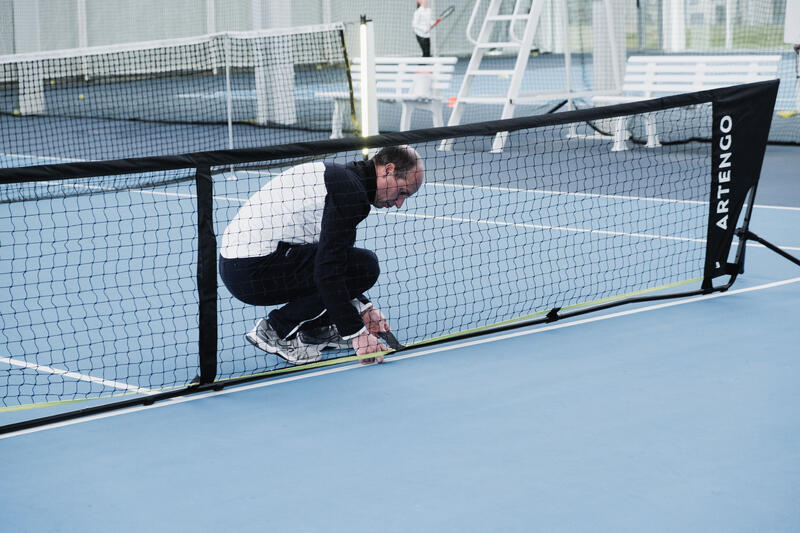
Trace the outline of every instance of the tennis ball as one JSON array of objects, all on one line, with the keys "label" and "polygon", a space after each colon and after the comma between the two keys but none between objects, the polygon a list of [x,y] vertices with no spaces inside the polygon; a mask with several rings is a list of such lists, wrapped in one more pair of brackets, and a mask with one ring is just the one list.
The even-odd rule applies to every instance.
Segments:
[{"label": "tennis ball", "polygon": [[19,109],[13,109],[13,115],[18,116],[20,115],[20,113]]},{"label": "tennis ball", "polygon": [[50,85],[55,85],[56,81],[55,83],[55,80],[51,79],[50,81]]},{"label": "tennis ball", "polygon": [[80,93],[82,94],[79,94],[78,98],[80,99],[78,100],[84,100],[85,98],[84,94]]},{"label": "tennis ball", "polygon": [[322,70],[322,65],[318,65],[320,64],[316,65],[316,69],[318,70]]}]

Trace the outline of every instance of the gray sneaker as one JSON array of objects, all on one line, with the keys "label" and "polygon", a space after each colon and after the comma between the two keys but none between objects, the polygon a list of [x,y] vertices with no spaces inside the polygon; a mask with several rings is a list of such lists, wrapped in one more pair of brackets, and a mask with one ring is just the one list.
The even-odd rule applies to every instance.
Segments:
[{"label": "gray sneaker", "polygon": [[302,342],[299,337],[289,340],[282,340],[267,319],[261,318],[257,322],[253,329],[246,334],[246,339],[252,344],[258,348],[266,352],[275,354],[291,364],[297,365],[315,362],[321,360],[321,350],[318,346]]},{"label": "gray sneaker", "polygon": [[343,339],[339,333],[335,325],[331,324],[326,326],[317,327],[307,331],[303,331],[299,332],[298,337],[303,344],[310,345],[315,345],[321,350],[329,349],[342,350],[352,350],[353,346],[351,341]]}]

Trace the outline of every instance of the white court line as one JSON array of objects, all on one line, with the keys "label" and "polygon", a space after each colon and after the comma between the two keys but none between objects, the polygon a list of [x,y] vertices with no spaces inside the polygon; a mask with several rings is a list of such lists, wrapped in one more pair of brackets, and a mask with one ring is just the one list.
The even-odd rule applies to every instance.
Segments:
[{"label": "white court line", "polygon": [[[654,234],[621,232],[562,226],[543,225],[486,220],[418,214],[389,211],[375,211],[375,213],[387,216],[394,216],[423,219],[432,219],[456,222],[464,222],[487,225],[520,227],[530,229],[540,229],[579,233],[588,233],[612,236],[622,236],[634,238],[644,238],[668,240],[682,242],[706,243],[705,239],[669,236]],[[143,195],[162,196],[181,198],[196,198],[196,195],[188,193],[175,193],[149,190],[145,189],[125,189],[126,191]],[[222,201],[245,203],[248,198],[243,198],[223,196],[214,196],[214,199]],[[84,188],[107,191],[112,191],[118,189],[95,186],[73,185]],[[782,250],[791,251],[800,251],[800,247],[784,246],[779,246]],[[748,247],[766,248],[762,245],[748,240]],[[536,191],[530,190],[503,189],[512,192],[526,192],[531,193]],[[639,199],[635,197],[610,196],[615,198]],[[554,192],[551,194],[573,194],[580,195],[584,193],[566,193]],[[464,187],[471,188],[471,186],[454,185],[454,187]],[[685,202],[681,200],[668,200],[672,202]],[[605,197],[605,195],[590,195],[585,196],[600,196]]]},{"label": "white court line", "polygon": [[[579,197],[646,201],[658,203],[680,203],[692,205],[707,205],[707,202],[687,200],[604,194],[556,191],[541,189],[531,189],[490,186],[483,186],[430,182],[426,182],[426,186],[480,190],[484,190],[492,192],[512,192],[530,194],[555,195],[562,195]],[[87,160],[75,159],[57,158],[42,156],[29,156],[18,154],[1,154],[7,157],[32,158],[65,162],[83,162]],[[755,204],[753,208],[794,211],[800,212],[800,207],[779,206]],[[279,174],[261,171],[244,169],[235,171],[235,173],[264,175],[273,177]],[[95,190],[114,191],[119,189],[113,188],[105,188],[97,186],[84,186],[76,184],[65,184],[74,187],[81,187]],[[213,198],[225,201],[235,201],[244,202],[248,199],[221,197],[216,196]],[[184,197],[195,197],[195,195],[184,195],[176,193],[160,193],[165,196]],[[130,192],[135,192],[139,189],[123,189]],[[154,195],[159,194],[151,190]]]},{"label": "white court line", "polygon": [[[747,240],[747,247],[760,248],[767,249],[767,247],[757,242],[751,240]],[[781,249],[785,251],[793,251],[797,252],[800,251],[800,247],[794,246],[777,246]]]},{"label": "white court line", "polygon": [[688,242],[704,243],[705,239],[682,237],[667,236],[655,234],[621,232],[606,230],[601,230],[581,228],[523,223],[518,223],[498,221],[463,218],[394,212],[379,212],[387,216],[395,216],[411,218],[428,219],[433,219],[457,222],[465,222],[479,224],[501,226],[511,226],[532,229],[546,229],[566,232],[581,233],[588,233],[604,235],[669,240]]},{"label": "white court line", "polygon": [[[779,206],[767,205],[755,204],[753,208],[759,209],[763,209],[780,210],[800,212],[800,207]],[[748,204],[745,204],[745,208],[746,206]]]},{"label": "white court line", "polygon": [[95,383],[121,390],[129,391],[144,394],[148,394],[152,392],[150,389],[142,388],[121,382],[99,378],[79,373],[56,368],[50,366],[38,364],[6,357],[0,356],[0,362],[6,363],[12,366],[31,369],[47,373],[65,376],[73,379]]},{"label": "white court line", "polygon": [[675,199],[642,197],[621,195],[613,195],[593,193],[587,193],[555,191],[540,189],[531,189],[513,188],[493,186],[479,186],[459,184],[438,183],[433,182],[423,184],[426,186],[436,186],[450,188],[458,188],[479,190],[483,190],[493,192],[510,192],[530,194],[575,196],[581,198],[596,198],[647,201],[658,203],[681,203],[693,205],[707,205],[707,202]]},{"label": "white court line", "polygon": [[[553,191],[541,189],[532,189],[512,188],[493,186],[477,186],[471,185],[430,182],[423,185],[428,186],[484,190],[492,192],[512,192],[530,194],[555,195],[564,195],[580,197],[645,201],[660,203],[680,203],[692,205],[708,205],[708,202],[702,201],[682,200],[676,199],[644,197],[620,195],[610,195],[606,194]],[[755,204],[753,208],[795,211],[800,211],[800,207],[775,206],[767,205]],[[744,204],[745,209],[749,204]]]},{"label": "white court line", "polygon": [[0,157],[16,158],[31,159],[35,159],[49,161],[55,161],[58,163],[85,162],[90,162],[93,160],[78,159],[74,159],[59,157],[55,157],[35,155],[14,154],[2,153]]},{"label": "white court line", "polygon": [[[658,203],[680,203],[692,205],[707,205],[707,202],[687,200],[604,194],[555,191],[540,189],[530,189],[489,186],[482,186],[428,182],[426,186],[480,190],[484,190],[492,192],[512,192],[530,194],[555,195],[562,195],[579,197],[646,201]],[[8,157],[45,159],[63,162],[83,162],[87,160],[56,158],[50,158],[43,156],[28,156],[17,154],[1,154]],[[793,211],[800,212],[800,207],[779,206],[755,204],[753,208],[764,209]],[[274,177],[278,174],[243,169],[234,171],[234,173],[265,175]],[[105,188],[97,186],[84,186],[77,184],[65,184],[65,186],[81,187],[93,190],[111,191],[120,190],[115,188]],[[215,199],[226,201],[235,201],[244,202],[248,199],[222,197],[214,196]],[[165,196],[184,197],[195,197],[195,195],[184,195],[176,193],[160,193]],[[123,189],[130,192],[137,192],[139,189]],[[152,195],[157,195],[156,191],[151,191]]]},{"label": "white court line", "polygon": [[[684,242],[705,243],[707,239],[669,236],[654,234],[621,232],[617,232],[608,230],[598,230],[561,226],[557,226],[507,222],[475,219],[417,214],[386,211],[380,211],[377,213],[387,216],[391,216],[424,219],[432,219],[449,221],[454,222],[463,222],[488,225],[520,227],[530,229],[543,229],[567,232],[580,233],[588,233],[612,236],[621,236],[635,238],[659,239]],[[785,251],[800,251],[800,247],[782,246],[778,246]],[[767,248],[759,243],[748,241],[747,243],[748,247]]]},{"label": "white court line", "polygon": [[[103,192],[113,192],[123,190],[129,193],[134,193],[142,195],[170,197],[174,198],[197,199],[197,194],[168,192],[145,189],[130,188],[126,189],[120,189],[112,187],[106,187],[89,185],[75,184],[64,184],[68,186],[81,189],[98,191]],[[241,198],[216,195],[212,197],[217,200],[242,203],[246,202],[248,198]]]},{"label": "white court line", "polygon": [[[783,280],[751,287],[672,301],[578,320],[569,320],[532,329],[523,329],[508,333],[476,339],[456,344],[450,344],[428,349],[421,348],[417,351],[387,357],[387,361],[396,361],[414,358],[452,350],[560,329],[682,305],[755,291],[768,289],[794,283],[800,282],[800,277]],[[0,435],[0,440],[4,439],[97,420],[204,399],[216,396],[231,394],[332,374],[364,368],[365,365],[357,364],[346,365],[240,386],[234,386],[221,390],[173,398],[145,406],[132,407],[109,412]]]}]

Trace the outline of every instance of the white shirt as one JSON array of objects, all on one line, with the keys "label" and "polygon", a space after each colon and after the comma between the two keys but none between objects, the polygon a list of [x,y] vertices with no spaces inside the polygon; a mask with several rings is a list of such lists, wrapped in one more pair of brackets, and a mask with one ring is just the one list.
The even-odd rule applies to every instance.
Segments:
[{"label": "white shirt", "polygon": [[297,244],[310,244],[318,241],[321,229],[321,224],[327,191],[325,184],[325,164],[321,162],[312,162],[299,165],[288,169],[272,179],[248,200],[228,226],[223,234],[220,254],[226,258],[245,258],[266,256],[276,250],[279,241]]},{"label": "white shirt", "polygon": [[413,26],[414,32],[418,37],[429,38],[430,36],[430,30],[435,20],[433,13],[430,7],[424,7],[420,6],[415,10],[413,18]]}]

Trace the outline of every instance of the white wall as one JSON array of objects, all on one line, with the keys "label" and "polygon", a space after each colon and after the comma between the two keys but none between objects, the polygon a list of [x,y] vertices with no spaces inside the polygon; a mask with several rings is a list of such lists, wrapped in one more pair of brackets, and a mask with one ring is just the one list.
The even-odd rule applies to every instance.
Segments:
[{"label": "white wall", "polygon": [[[92,46],[209,34],[209,15],[216,32],[303,25],[342,21],[346,23],[350,55],[357,54],[357,26],[360,14],[365,14],[375,22],[377,53],[381,55],[419,55],[420,51],[411,29],[411,21],[415,7],[414,0],[82,0],[86,6],[87,45]],[[78,0],[0,0],[0,54],[29,52],[81,46],[78,36]],[[666,51],[681,51],[687,48],[685,20],[689,1],[693,11],[730,2],[736,4],[736,24],[771,24],[777,12],[783,12],[783,0],[660,0],[664,17],[662,31]],[[474,47],[466,38],[466,25],[476,0],[431,0],[431,7],[437,14],[450,5],[455,5],[456,12],[433,31],[433,53],[467,57]],[[549,7],[560,1],[568,1],[571,10],[578,6],[590,13],[596,0],[548,0]],[[559,41],[553,33],[536,39],[538,46]],[[635,0],[623,0],[625,9],[635,10]],[[509,12],[514,0],[506,0],[503,12]],[[479,16],[472,35],[476,34],[483,17]],[[655,10],[653,0],[647,0],[648,10]],[[490,0],[481,0],[484,12]],[[524,0],[523,7],[530,5],[530,0]],[[698,34],[698,28],[692,28],[693,33]]]}]

